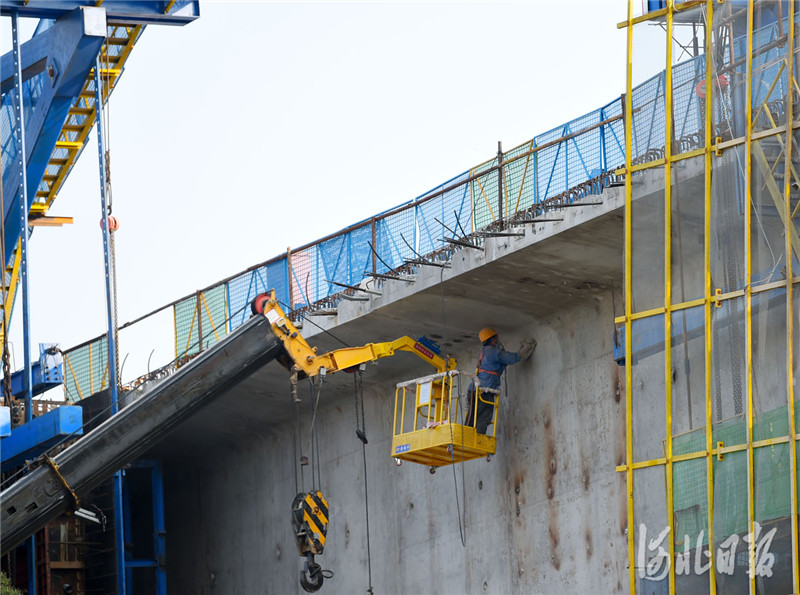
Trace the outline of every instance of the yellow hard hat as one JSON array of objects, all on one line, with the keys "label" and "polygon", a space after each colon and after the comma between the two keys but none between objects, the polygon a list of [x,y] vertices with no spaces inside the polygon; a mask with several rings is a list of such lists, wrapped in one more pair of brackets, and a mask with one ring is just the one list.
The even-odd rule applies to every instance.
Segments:
[{"label": "yellow hard hat", "polygon": [[493,328],[489,327],[485,327],[479,332],[479,336],[481,343],[482,343],[493,337],[497,335],[497,332]]}]

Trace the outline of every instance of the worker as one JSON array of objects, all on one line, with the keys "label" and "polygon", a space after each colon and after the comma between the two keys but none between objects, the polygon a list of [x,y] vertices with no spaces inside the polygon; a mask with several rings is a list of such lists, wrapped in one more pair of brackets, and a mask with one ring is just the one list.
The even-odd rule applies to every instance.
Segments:
[{"label": "worker", "polygon": [[[536,346],[536,341],[532,338],[526,338],[523,342],[518,353],[506,351],[496,331],[490,327],[485,327],[480,331],[479,336],[482,346],[475,376],[468,387],[468,409],[465,425],[470,426],[474,425],[478,433],[485,434],[488,426],[492,421],[494,414],[494,405],[479,400],[477,406],[477,421],[474,420],[476,410],[475,403],[475,386],[485,389],[499,389],[501,384],[501,377],[506,367],[527,359],[531,356]],[[483,393],[481,399],[492,402],[497,400],[494,393]]]}]

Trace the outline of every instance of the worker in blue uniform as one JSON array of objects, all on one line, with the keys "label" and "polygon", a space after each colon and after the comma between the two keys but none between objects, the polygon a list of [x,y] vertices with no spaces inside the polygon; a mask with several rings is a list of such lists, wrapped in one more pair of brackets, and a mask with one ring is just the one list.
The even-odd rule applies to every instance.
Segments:
[{"label": "worker in blue uniform", "polygon": [[518,353],[506,351],[496,331],[490,327],[484,327],[478,335],[482,343],[482,348],[475,376],[469,386],[468,391],[468,408],[465,425],[470,426],[474,425],[478,433],[485,434],[488,426],[492,421],[494,413],[494,407],[491,403],[496,401],[496,394],[488,392],[482,394],[475,407],[475,385],[483,389],[494,389],[499,390],[501,385],[501,377],[507,366],[528,359],[532,354],[536,346],[536,340],[529,338],[524,340]]}]

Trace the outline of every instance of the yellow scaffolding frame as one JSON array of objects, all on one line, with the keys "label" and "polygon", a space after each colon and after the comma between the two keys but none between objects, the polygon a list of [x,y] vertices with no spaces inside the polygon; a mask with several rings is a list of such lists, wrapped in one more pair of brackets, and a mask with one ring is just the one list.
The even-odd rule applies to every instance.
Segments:
[{"label": "yellow scaffolding frame", "polygon": [[[629,0],[626,21],[618,25],[627,29],[627,43],[625,121],[625,173],[624,272],[624,315],[615,319],[625,328],[626,440],[626,462],[616,470],[625,473],[626,489],[628,569],[630,594],[636,593],[637,581],[634,505],[634,471],[663,465],[666,509],[671,529],[665,542],[671,562],[675,559],[673,465],[678,462],[705,459],[706,481],[709,582],[709,593],[717,594],[714,525],[714,482],[715,460],[733,452],[745,452],[747,462],[747,529],[754,537],[757,524],[755,494],[755,449],[785,444],[790,448],[790,477],[792,574],[793,592],[800,592],[800,568],[798,558],[797,431],[795,417],[793,366],[795,355],[793,289],[800,281],[792,267],[793,255],[798,251],[798,229],[793,225],[791,203],[792,180],[798,176],[792,164],[793,136],[800,123],[795,121],[792,99],[786,102],[786,124],[777,126],[766,104],[780,76],[786,72],[790,98],[794,89],[800,90],[795,74],[795,2],[788,2],[787,52],[778,74],[755,117],[766,112],[769,130],[753,131],[753,42],[755,0],[748,0],[746,11],[747,54],[743,61],[745,68],[745,135],[725,141],[712,135],[713,128],[714,12],[725,0],[701,0],[676,4],[676,0],[668,0],[664,9],[634,17],[634,0]],[[777,288],[786,289],[786,387],[788,414],[788,435],[754,441],[754,419],[753,296]],[[726,447],[722,442],[714,444],[712,405],[712,311],[727,300],[741,300],[745,306],[746,399],[745,412],[746,437],[743,443]],[[677,455],[673,454],[671,325],[672,314],[693,307],[704,307],[704,354],[705,450]],[[744,145],[744,288],[725,293],[712,289],[711,233],[713,156],[719,157],[724,149]],[[675,15],[698,7],[705,12],[705,63],[704,148],[673,155],[672,42]],[[632,160],[633,107],[632,103],[633,27],[641,23],[648,24],[657,19],[663,24],[666,38],[664,158],[633,165]],[[633,321],[664,315],[665,433],[663,458],[634,461],[633,436]],[[701,155],[704,163],[703,204],[704,222],[703,256],[703,297],[680,303],[672,303],[672,164]],[[637,312],[633,308],[633,280],[632,173],[645,170],[664,171],[664,306]],[[753,286],[752,238],[753,160],[755,155],[783,226],[786,261],[785,280]],[[749,592],[756,594],[756,538],[748,539]],[[764,138],[777,139],[783,151],[771,168],[759,143]],[[676,593],[676,566],[670,562],[668,581],[670,595]],[[782,189],[775,181],[775,171],[781,159],[785,164]]]}]

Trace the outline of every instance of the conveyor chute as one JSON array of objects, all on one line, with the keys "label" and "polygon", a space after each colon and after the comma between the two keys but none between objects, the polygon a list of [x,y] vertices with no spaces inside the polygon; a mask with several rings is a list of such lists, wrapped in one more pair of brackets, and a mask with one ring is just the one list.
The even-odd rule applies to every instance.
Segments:
[{"label": "conveyor chute", "polygon": [[120,468],[141,456],[185,420],[220,394],[278,356],[284,347],[270,330],[269,320],[257,315],[220,342],[147,392],[139,399],[113,416],[53,459],[51,464],[41,466],[0,493],[0,520],[2,524],[1,549],[4,554],[50,521],[74,506],[79,499]]}]

